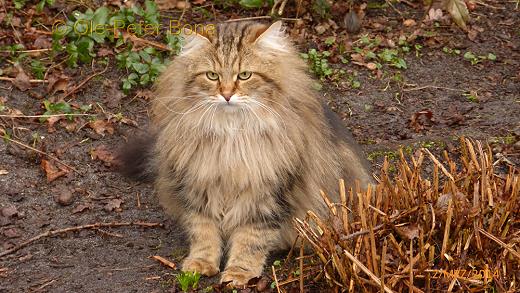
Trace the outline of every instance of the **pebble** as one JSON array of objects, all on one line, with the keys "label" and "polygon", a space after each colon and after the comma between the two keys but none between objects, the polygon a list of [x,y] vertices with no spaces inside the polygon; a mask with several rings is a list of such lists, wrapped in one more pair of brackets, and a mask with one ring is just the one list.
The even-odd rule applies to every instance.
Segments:
[{"label": "pebble", "polygon": [[59,204],[63,206],[67,206],[73,203],[74,199],[74,195],[71,191],[67,189],[63,189],[56,195],[55,196],[55,201]]}]

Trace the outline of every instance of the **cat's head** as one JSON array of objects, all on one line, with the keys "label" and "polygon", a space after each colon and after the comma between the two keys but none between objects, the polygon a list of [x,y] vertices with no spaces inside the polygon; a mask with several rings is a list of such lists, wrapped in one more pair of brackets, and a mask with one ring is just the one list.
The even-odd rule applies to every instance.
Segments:
[{"label": "cat's head", "polygon": [[[168,98],[169,93],[176,95],[168,106],[178,113],[187,113],[195,118],[200,116],[200,120],[213,119],[220,121],[234,119],[250,119],[264,121],[278,121],[289,109],[288,93],[298,92],[301,82],[308,82],[305,65],[296,53],[291,43],[284,34],[281,22],[276,22],[270,25],[244,21],[219,24],[209,33],[184,31],[185,44],[180,54],[159,82],[161,98]],[[204,112],[207,116],[203,117]]]}]

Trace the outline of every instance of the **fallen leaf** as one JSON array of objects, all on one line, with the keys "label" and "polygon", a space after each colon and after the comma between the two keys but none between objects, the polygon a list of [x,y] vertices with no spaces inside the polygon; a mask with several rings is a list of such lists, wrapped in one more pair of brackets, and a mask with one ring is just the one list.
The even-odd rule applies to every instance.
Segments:
[{"label": "fallen leaf", "polygon": [[403,23],[404,26],[409,27],[416,25],[416,21],[413,19],[406,19]]},{"label": "fallen leaf", "polygon": [[9,172],[6,170],[0,169],[0,175],[7,175]]},{"label": "fallen leaf", "polygon": [[103,57],[111,55],[114,55],[114,53],[112,49],[108,48],[100,48],[97,53],[98,58],[99,57]]},{"label": "fallen leaf", "polygon": [[417,225],[415,224],[410,224],[410,225],[398,227],[395,227],[396,230],[400,236],[405,238],[408,240],[412,240],[418,237],[419,235],[419,229]]},{"label": "fallen leaf", "polygon": [[80,213],[88,209],[91,209],[91,206],[87,204],[79,204],[79,205],[75,207],[72,211],[73,214]]},{"label": "fallen leaf", "polygon": [[124,93],[120,90],[120,86],[115,82],[109,81],[108,82],[104,84],[104,85],[108,87],[106,94],[104,98],[105,103],[108,108],[116,108],[120,106],[120,102],[124,97]]},{"label": "fallen leaf", "polygon": [[104,209],[109,212],[114,211],[118,212],[122,211],[121,206],[121,205],[123,202],[123,200],[119,199],[112,199],[105,205]]},{"label": "fallen leaf", "polygon": [[449,12],[453,19],[456,24],[461,28],[465,30],[467,30],[466,22],[469,20],[469,12],[467,8],[466,3],[462,0],[448,0],[446,3],[446,10]]},{"label": "fallen leaf", "polygon": [[54,94],[57,92],[66,92],[66,91],[68,87],[68,83],[69,77],[65,75],[61,74],[59,76],[57,73],[53,74],[52,74],[47,78],[49,83],[47,87],[47,93]]},{"label": "fallen leaf", "polygon": [[29,76],[25,73],[21,67],[17,66],[18,70],[18,73],[16,77],[13,81],[13,83],[19,90],[24,91],[25,91],[32,87],[31,85]]},{"label": "fallen leaf", "polygon": [[443,16],[443,13],[441,9],[437,8],[438,9],[432,8],[431,8],[428,13],[428,18],[432,21],[436,21],[440,20]]},{"label": "fallen leaf", "polygon": [[96,133],[102,136],[106,135],[105,134],[105,132],[109,132],[107,133],[112,134],[114,133],[114,129],[111,122],[106,120],[96,120],[89,122],[89,127],[93,129]]},{"label": "fallen leaf", "polygon": [[33,46],[37,49],[46,49],[51,48],[51,43],[46,35],[40,35],[34,42]]},{"label": "fallen leaf", "polygon": [[432,124],[433,124],[433,113],[429,110],[425,110],[414,113],[410,119],[410,126],[417,132],[419,132]]},{"label": "fallen leaf", "polygon": [[62,176],[66,175],[68,172],[68,170],[62,169],[55,166],[52,162],[42,158],[41,165],[42,168],[46,174],[47,182],[51,182]]},{"label": "fallen leaf", "polygon": [[112,151],[109,150],[106,146],[102,145],[91,150],[90,153],[92,160],[98,160],[102,161],[105,165],[109,167],[113,165],[115,162],[115,156]]}]

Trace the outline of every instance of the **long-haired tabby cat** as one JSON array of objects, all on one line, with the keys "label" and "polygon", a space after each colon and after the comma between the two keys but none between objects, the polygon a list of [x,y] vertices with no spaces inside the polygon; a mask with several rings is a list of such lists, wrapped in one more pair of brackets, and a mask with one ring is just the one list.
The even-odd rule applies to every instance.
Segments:
[{"label": "long-haired tabby cat", "polygon": [[180,55],[176,57],[158,81],[153,102],[153,138],[146,143],[134,145],[132,150],[122,157],[130,164],[130,175],[154,174],[155,187],[162,205],[169,214],[177,218],[189,235],[190,251],[182,264],[182,271],[194,271],[210,276],[218,274],[224,251],[227,255],[227,261],[221,276],[221,281],[241,285],[260,275],[269,251],[290,247],[296,235],[292,225],[292,217],[304,217],[308,209],[322,214],[326,208],[319,194],[320,188],[333,195],[340,177],[352,186],[357,179],[363,187],[372,180],[354,142],[338,118],[320,102],[312,87],[313,80],[309,76],[307,67],[283,33],[281,23],[277,22],[269,26],[252,22],[233,22],[217,26],[214,35],[186,34],[186,43]]}]

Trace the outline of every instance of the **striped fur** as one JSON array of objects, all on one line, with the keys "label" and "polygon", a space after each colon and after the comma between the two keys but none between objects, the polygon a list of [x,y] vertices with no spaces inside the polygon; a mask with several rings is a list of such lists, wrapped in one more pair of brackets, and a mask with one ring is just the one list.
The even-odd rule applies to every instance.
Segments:
[{"label": "striped fur", "polygon": [[[190,253],[183,263],[182,270],[197,271],[207,275],[218,274],[223,250],[227,251],[228,259],[220,281],[240,285],[261,274],[268,253],[273,250],[287,248],[295,238],[292,217],[303,217],[308,209],[323,214],[325,207],[318,193],[321,188],[333,195],[337,185],[337,179],[346,176],[347,184],[359,179],[363,186],[370,182],[371,178],[351,139],[336,137],[343,131],[331,125],[330,112],[327,117],[311,86],[312,82],[305,64],[298,56],[292,44],[284,37],[280,23],[267,26],[252,22],[236,22],[217,26],[216,35],[189,35],[183,51],[172,63],[157,83],[153,105],[153,122],[158,132],[154,160],[158,175],[156,187],[161,203],[169,214],[180,219],[189,235],[191,244]],[[242,80],[237,77],[242,72],[252,72],[250,79]],[[218,80],[211,80],[208,71],[218,74]],[[228,103],[224,97],[231,97]]]}]

